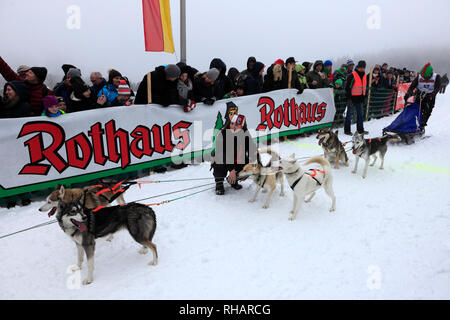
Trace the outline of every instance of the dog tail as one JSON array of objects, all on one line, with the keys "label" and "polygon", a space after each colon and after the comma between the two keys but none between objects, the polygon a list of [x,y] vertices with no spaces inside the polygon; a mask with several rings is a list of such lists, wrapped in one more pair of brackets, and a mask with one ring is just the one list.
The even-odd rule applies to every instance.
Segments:
[{"label": "dog tail", "polygon": [[302,164],[307,165],[313,163],[317,163],[322,166],[326,175],[328,175],[331,171],[331,166],[327,159],[321,156],[316,156],[311,158],[304,163]]},{"label": "dog tail", "polygon": [[272,161],[276,161],[280,160],[280,157],[278,153],[270,147],[266,147],[266,148],[259,149],[257,153],[257,160],[259,165],[263,166],[263,163],[262,165],[261,160],[260,155],[265,153],[271,155],[271,159],[268,165],[266,166],[271,166]]}]

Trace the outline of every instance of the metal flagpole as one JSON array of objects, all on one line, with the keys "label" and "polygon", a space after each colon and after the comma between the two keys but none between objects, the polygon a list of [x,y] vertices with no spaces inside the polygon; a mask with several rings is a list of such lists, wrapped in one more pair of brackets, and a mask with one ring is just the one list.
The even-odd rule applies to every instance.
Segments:
[{"label": "metal flagpole", "polygon": [[186,0],[180,0],[180,44],[181,58],[181,62],[187,63],[186,62]]}]

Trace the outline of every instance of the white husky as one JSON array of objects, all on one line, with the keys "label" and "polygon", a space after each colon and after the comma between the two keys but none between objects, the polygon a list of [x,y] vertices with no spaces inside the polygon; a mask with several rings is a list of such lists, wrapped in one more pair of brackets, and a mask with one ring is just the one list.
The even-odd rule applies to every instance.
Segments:
[{"label": "white husky", "polygon": [[[320,165],[320,169],[312,169],[304,171],[302,169],[295,158],[295,154],[292,154],[289,158],[281,159],[280,161],[280,165],[294,194],[294,198],[293,209],[290,211],[291,215],[289,220],[294,220],[298,212],[303,201],[310,202],[319,188],[323,187],[328,196],[332,199],[332,205],[329,211],[334,211],[336,206],[336,198],[333,190],[332,183],[333,179],[329,162],[324,158],[320,156],[313,157],[304,163],[305,165],[313,163],[317,163]],[[309,198],[305,200],[305,197],[310,194]]]}]

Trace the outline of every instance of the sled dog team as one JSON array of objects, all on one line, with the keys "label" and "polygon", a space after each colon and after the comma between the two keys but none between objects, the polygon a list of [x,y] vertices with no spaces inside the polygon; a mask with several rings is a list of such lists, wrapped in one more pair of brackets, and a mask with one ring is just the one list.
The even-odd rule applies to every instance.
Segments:
[{"label": "sled dog team", "polygon": [[[122,229],[127,229],[133,239],[142,246],[138,253],[145,254],[150,248],[153,258],[148,265],[157,265],[158,255],[156,246],[152,241],[156,228],[156,217],[154,211],[149,207],[143,204],[131,203],[126,204],[122,193],[117,194],[115,186],[106,182],[101,185],[79,188],[66,188],[59,186],[46,198],[46,202],[38,211],[47,212],[49,217],[55,214],[60,227],[75,243],[77,248],[77,264],[75,270],[81,269],[85,253],[87,258],[88,275],[83,284],[93,283],[95,239],[108,236],[110,242],[113,234]],[[330,162],[335,163],[335,168],[339,168],[340,161],[348,167],[348,160],[343,143],[339,141],[337,133],[328,128],[319,130],[317,137],[319,145],[323,148],[324,156],[315,156],[306,161],[304,165],[315,163],[320,167],[313,169],[303,170],[296,159],[294,154],[287,158],[281,158],[275,151],[268,148],[258,151],[256,163],[248,163],[238,175],[238,179],[244,180],[250,177],[256,185],[256,192],[249,201],[254,202],[260,190],[264,189],[269,192],[262,208],[268,208],[277,184],[281,185],[280,196],[284,196],[284,176],[294,195],[289,220],[294,220],[302,203],[311,201],[317,190],[323,187],[332,202],[330,213],[336,209],[336,199],[333,189],[333,179]],[[373,166],[379,153],[382,170],[387,147],[388,137],[369,139],[364,139],[363,134],[355,133],[352,138],[353,145],[352,149],[355,156],[355,167],[352,173],[356,173],[359,158],[363,158],[365,162],[362,178],[366,177],[371,156],[375,159],[370,165]],[[261,154],[269,154],[271,158],[267,165],[263,165],[261,161]],[[115,206],[109,206],[116,198],[119,205]]]}]

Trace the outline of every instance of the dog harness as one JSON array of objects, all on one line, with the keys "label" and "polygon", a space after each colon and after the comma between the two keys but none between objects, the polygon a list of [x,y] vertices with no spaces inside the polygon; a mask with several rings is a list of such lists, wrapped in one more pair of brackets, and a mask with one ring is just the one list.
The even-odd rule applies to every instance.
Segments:
[{"label": "dog harness", "polygon": [[[312,178],[321,186],[323,184],[316,178],[317,172],[318,172],[322,173],[325,177],[325,172],[321,170],[314,169],[310,169],[308,170],[313,172],[312,173],[304,172],[299,178],[295,180],[293,184],[290,186],[293,191],[295,187],[298,184],[305,174],[309,175]],[[296,171],[291,173],[286,173],[289,174],[294,174],[299,171],[297,169]]]}]

